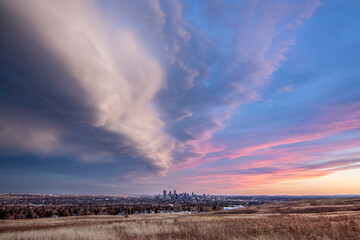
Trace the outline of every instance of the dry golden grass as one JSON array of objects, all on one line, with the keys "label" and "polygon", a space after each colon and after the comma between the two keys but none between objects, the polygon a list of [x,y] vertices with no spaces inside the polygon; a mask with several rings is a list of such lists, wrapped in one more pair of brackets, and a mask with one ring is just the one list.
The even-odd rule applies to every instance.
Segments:
[{"label": "dry golden grass", "polygon": [[245,208],[236,209],[231,211],[218,211],[214,214],[222,214],[225,212],[228,214],[257,214],[278,213],[282,214],[297,213],[324,213],[346,211],[360,211],[360,198],[341,198],[336,199],[331,199],[309,200],[303,200],[286,202],[282,202],[274,204],[267,204],[259,206],[252,206]]},{"label": "dry golden grass", "polygon": [[[0,222],[0,239],[261,239],[265,240],[270,239],[360,239],[360,211],[333,211],[332,207],[346,206],[350,209],[354,208],[354,203],[344,203],[345,200],[336,202],[320,201],[315,205],[312,201],[301,201],[268,205],[258,208],[255,214],[234,213],[230,211],[213,214],[204,214],[187,216],[178,214],[132,215],[128,218],[113,216],[92,216],[21,220],[5,220]],[[270,209],[297,209],[301,212],[306,208],[330,207],[332,211],[318,213],[289,213],[285,214],[277,213],[269,213]]]}]

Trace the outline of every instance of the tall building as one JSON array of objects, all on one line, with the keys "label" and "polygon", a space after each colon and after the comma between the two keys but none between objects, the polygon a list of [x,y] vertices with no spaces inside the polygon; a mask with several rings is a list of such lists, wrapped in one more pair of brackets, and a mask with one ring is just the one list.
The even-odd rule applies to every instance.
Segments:
[{"label": "tall building", "polygon": [[175,191],[174,189],[174,199],[177,199],[176,189]]},{"label": "tall building", "polygon": [[163,199],[166,199],[166,190],[163,190]]}]

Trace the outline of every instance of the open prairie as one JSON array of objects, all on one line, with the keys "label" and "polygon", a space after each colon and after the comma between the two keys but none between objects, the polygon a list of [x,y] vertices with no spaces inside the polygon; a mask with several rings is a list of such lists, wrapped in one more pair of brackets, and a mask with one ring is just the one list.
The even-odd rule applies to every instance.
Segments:
[{"label": "open prairie", "polygon": [[305,200],[248,207],[248,208],[192,215],[172,214],[146,214],[132,215],[128,217],[118,216],[89,216],[33,219],[23,220],[4,220],[0,222],[0,239],[360,239],[360,198],[349,198],[347,199],[337,199]]}]

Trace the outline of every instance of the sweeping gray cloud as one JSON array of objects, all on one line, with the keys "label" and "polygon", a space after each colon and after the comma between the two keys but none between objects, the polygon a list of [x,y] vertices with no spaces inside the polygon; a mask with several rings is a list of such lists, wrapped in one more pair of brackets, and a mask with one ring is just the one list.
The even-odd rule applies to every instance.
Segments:
[{"label": "sweeping gray cloud", "polygon": [[[43,153],[68,151],[85,161],[95,162],[110,158],[114,160],[123,154],[145,162],[158,171],[166,170],[172,161],[171,152],[175,145],[175,141],[160,130],[164,124],[159,118],[156,108],[151,105],[151,101],[164,84],[164,74],[158,62],[140,45],[135,36],[130,30],[118,28],[106,29],[93,6],[81,1],[3,1],[3,28],[8,29],[8,33],[2,37],[2,48],[4,55],[12,59],[1,59],[6,63],[4,71],[9,77],[5,78],[7,91],[15,94],[3,96],[2,117],[1,124],[2,138],[0,143],[3,147]],[[92,145],[101,145],[98,149],[94,152]],[[21,114],[10,114],[10,112],[21,112]],[[88,153],[82,152],[90,147]],[[73,138],[82,141],[70,141]],[[23,93],[17,92],[18,87]],[[32,106],[27,106],[30,101]]]}]

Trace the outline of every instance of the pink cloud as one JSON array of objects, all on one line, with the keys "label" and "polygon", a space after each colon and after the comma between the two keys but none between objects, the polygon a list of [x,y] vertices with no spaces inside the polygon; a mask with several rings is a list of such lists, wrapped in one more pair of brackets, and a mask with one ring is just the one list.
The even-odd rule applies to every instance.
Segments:
[{"label": "pink cloud", "polygon": [[[287,135],[289,136],[280,137],[272,141],[258,144],[255,144],[238,148],[222,151],[220,155],[212,157],[199,158],[193,159],[197,161],[192,162],[189,166],[196,166],[202,164],[220,160],[223,159],[235,159],[240,157],[257,155],[262,154],[272,148],[292,144],[312,141],[321,139],[343,132],[360,128],[360,113],[353,110],[360,104],[358,103],[353,103],[349,104],[346,104],[342,106],[337,106],[330,110],[332,112],[327,112],[321,115],[314,123],[293,129],[281,129],[274,132],[273,135]],[[339,108],[342,108],[342,115],[334,114]],[[252,136],[251,139],[257,139],[261,136]]]},{"label": "pink cloud", "polygon": [[284,86],[280,88],[279,88],[276,90],[280,93],[285,92],[292,92],[293,90],[293,89],[292,85],[287,85],[289,86]]},{"label": "pink cloud", "polygon": [[[270,141],[261,142],[261,137],[253,133],[248,139],[257,140],[260,142],[232,149],[228,146],[214,149],[209,146],[207,153],[205,147],[202,156],[194,157],[193,160],[182,168],[197,167],[196,175],[186,174],[185,184],[201,185],[203,187],[208,187],[208,191],[216,191],[210,186],[214,185],[221,186],[221,190],[235,190],[243,187],[247,187],[293,180],[316,178],[347,169],[354,169],[359,168],[360,138],[345,140],[327,138],[331,136],[360,128],[360,113],[356,110],[360,103],[349,103],[321,109],[319,114],[314,119],[311,123],[295,128],[286,128],[272,131],[274,136],[281,136]],[[211,157],[206,156],[210,151],[219,155]]]}]

